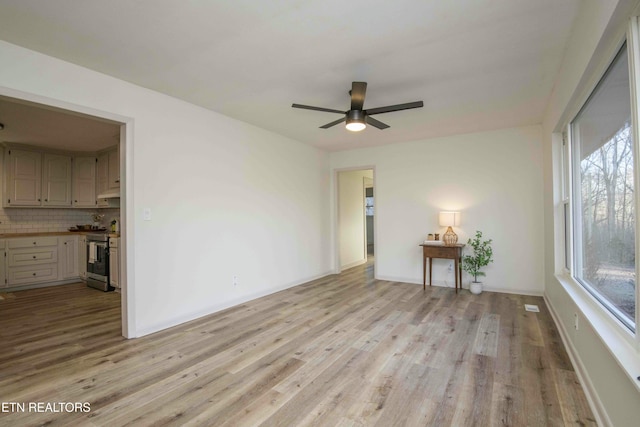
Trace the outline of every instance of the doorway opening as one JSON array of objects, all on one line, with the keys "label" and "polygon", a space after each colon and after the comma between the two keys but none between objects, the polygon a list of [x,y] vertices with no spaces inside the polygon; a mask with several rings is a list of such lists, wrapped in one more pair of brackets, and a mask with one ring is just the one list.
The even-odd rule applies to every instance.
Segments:
[{"label": "doorway opening", "polygon": [[374,194],[373,179],[365,177],[364,180],[365,202],[365,225],[366,229],[365,233],[366,251],[367,259],[374,256],[375,250],[374,218],[375,214],[375,203]]},{"label": "doorway opening", "polygon": [[[126,191],[126,154],[130,147],[132,139],[132,119],[45,97],[4,88],[0,88],[0,109],[5,127],[4,131],[4,147],[0,147],[0,153],[10,150],[30,152],[35,160],[51,158],[61,159],[60,163],[67,166],[62,194],[66,197],[52,210],[43,204],[35,204],[37,215],[20,215],[26,207],[21,205],[1,208],[8,219],[3,225],[8,236],[13,232],[11,228],[23,227],[26,220],[31,230],[44,233],[63,233],[60,239],[61,262],[66,268],[51,268],[56,273],[47,278],[26,283],[11,280],[11,271],[5,271],[4,289],[18,292],[35,289],[53,289],[60,285],[80,288],[86,277],[87,245],[82,232],[67,236],[66,232],[78,231],[77,223],[104,233],[110,231],[113,220],[120,237],[117,254],[113,257],[118,267],[119,301],[122,335],[128,338],[134,336],[129,314],[132,303],[128,298],[130,294],[127,284],[127,266]],[[113,198],[120,200],[119,206],[112,199],[102,202],[97,193],[114,193]],[[105,172],[104,182],[100,181],[100,170]],[[108,168],[101,163],[102,159],[108,159]],[[43,173],[37,166],[33,174]],[[96,291],[98,301],[101,295]],[[115,196],[116,188],[120,197]]]},{"label": "doorway opening", "polygon": [[374,168],[351,169],[336,171],[337,191],[337,262],[338,270],[342,271],[366,263],[375,264],[375,203]]}]

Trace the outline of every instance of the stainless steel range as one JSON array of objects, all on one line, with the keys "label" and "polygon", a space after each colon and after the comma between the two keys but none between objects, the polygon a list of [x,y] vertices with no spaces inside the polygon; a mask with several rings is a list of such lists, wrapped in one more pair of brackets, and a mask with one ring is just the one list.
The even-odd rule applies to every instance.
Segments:
[{"label": "stainless steel range", "polygon": [[88,234],[86,238],[87,245],[86,249],[87,255],[87,285],[94,288],[104,291],[112,291],[116,288],[110,286],[109,275],[109,239],[107,234]]}]

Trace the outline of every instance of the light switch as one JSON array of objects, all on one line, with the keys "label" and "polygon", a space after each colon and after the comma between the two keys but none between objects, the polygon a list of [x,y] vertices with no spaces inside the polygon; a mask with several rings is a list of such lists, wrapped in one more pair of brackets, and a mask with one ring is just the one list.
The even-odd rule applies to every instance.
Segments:
[{"label": "light switch", "polygon": [[151,219],[151,209],[149,208],[144,208],[143,213],[143,219],[146,221],[150,221]]}]

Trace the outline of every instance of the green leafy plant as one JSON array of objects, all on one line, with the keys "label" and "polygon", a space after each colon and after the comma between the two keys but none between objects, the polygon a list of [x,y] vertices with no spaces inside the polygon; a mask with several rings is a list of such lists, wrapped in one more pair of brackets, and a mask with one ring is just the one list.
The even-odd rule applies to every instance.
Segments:
[{"label": "green leafy plant", "polygon": [[475,237],[473,240],[469,239],[467,243],[473,250],[472,255],[467,255],[463,256],[463,260],[462,269],[474,277],[473,282],[478,282],[478,277],[485,276],[485,273],[480,270],[493,261],[492,257],[493,253],[491,245],[493,239],[486,240],[482,240],[482,231],[476,231]]}]

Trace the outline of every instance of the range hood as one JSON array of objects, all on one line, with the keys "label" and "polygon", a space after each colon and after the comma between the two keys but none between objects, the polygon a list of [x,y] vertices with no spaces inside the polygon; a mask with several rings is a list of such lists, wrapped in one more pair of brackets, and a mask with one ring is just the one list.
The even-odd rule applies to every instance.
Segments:
[{"label": "range hood", "polygon": [[120,197],[120,190],[119,188],[117,189],[110,189],[102,193],[98,194],[97,199],[119,199]]}]

